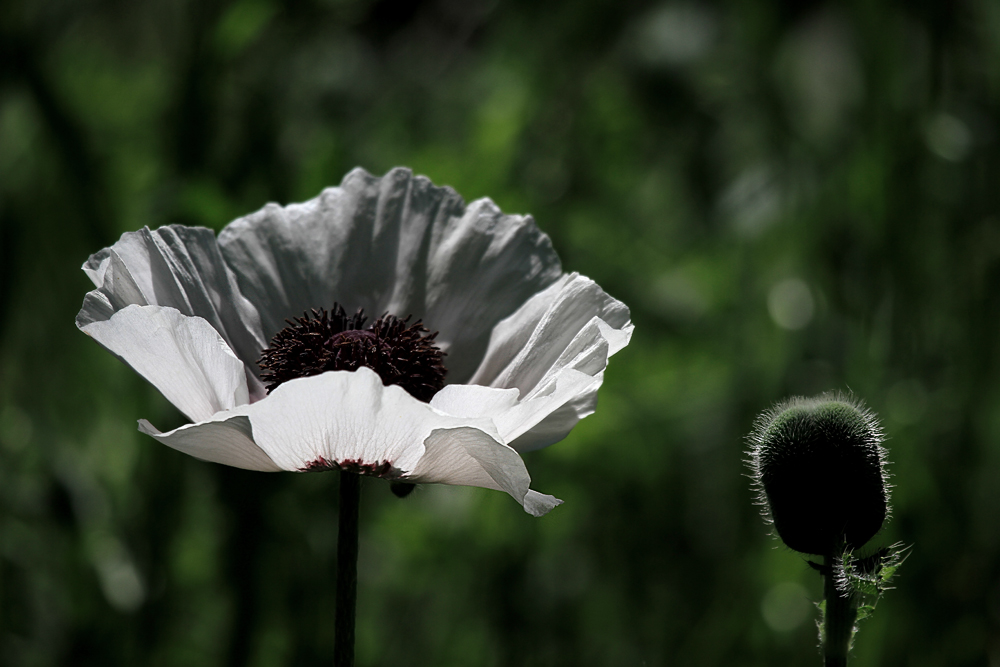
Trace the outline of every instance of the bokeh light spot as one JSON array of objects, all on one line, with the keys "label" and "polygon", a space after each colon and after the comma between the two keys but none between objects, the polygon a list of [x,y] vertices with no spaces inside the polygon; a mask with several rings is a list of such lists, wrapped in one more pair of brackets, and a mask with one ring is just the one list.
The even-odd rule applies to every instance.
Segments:
[{"label": "bokeh light spot", "polygon": [[789,330],[798,330],[803,328],[812,320],[815,309],[815,304],[811,291],[803,280],[796,278],[791,278],[779,282],[772,287],[768,294],[767,301],[768,310],[773,320],[779,327]]},{"label": "bokeh light spot", "polygon": [[946,113],[942,113],[937,115],[928,122],[925,128],[925,137],[927,145],[930,151],[942,159],[953,162],[960,162],[968,156],[972,145],[972,135],[967,125],[957,117]]},{"label": "bokeh light spot", "polygon": [[670,3],[659,7],[645,17],[639,30],[636,45],[639,55],[650,64],[659,65],[685,65],[701,59],[711,48],[715,40],[716,28],[714,19],[710,12],[703,7],[696,5]]},{"label": "bokeh light spot", "polygon": [[802,585],[795,582],[782,582],[772,587],[764,596],[761,603],[761,612],[767,625],[775,631],[782,632],[790,631],[798,627],[809,617],[812,605],[809,599],[807,591]]}]

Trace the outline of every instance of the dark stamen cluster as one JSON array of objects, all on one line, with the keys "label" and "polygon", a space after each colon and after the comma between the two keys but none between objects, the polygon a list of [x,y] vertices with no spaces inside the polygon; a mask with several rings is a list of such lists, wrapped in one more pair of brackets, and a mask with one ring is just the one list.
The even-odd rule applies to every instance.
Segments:
[{"label": "dark stamen cluster", "polygon": [[376,463],[367,463],[359,459],[352,459],[341,461],[333,461],[321,456],[298,469],[302,472],[322,472],[336,470],[362,475],[391,479],[395,479],[400,475],[400,471],[393,467],[389,461],[383,461]]},{"label": "dark stamen cluster", "polygon": [[331,312],[321,309],[286,322],[290,325],[276,334],[258,362],[262,370],[261,378],[269,392],[288,380],[316,375],[331,370],[355,371],[363,365],[377,372],[384,385],[398,385],[419,400],[427,402],[443,387],[446,370],[442,362],[443,354],[434,342],[436,332],[432,334],[418,321],[411,325],[408,319],[400,319],[390,315],[383,315],[368,329],[363,328],[366,318],[361,310],[348,317],[341,305],[335,304]]}]

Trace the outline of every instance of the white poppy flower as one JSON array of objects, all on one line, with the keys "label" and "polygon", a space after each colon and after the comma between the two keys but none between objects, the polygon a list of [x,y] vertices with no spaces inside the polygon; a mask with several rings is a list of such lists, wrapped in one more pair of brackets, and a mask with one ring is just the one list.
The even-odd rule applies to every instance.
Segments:
[{"label": "white poppy flower", "polygon": [[[528,216],[504,215],[489,198],[466,205],[457,193],[399,167],[379,179],[358,168],[312,201],[281,207],[273,204],[231,223],[216,237],[212,230],[174,225],[124,234],[116,244],[91,256],[82,267],[98,288],[87,294],[76,325],[142,375],[194,423],[163,433],[142,419],[138,428],[164,444],[204,460],[257,471],[345,469],[398,481],[471,485],[506,491],[536,517],[562,502],[529,489],[530,478],[519,454],[562,440],[580,419],[593,412],[608,358],[628,344],[632,331],[628,308],[586,277],[564,273],[549,240]],[[283,380],[267,389],[258,362],[272,340],[284,338],[302,346],[302,327],[317,326],[334,304],[368,313],[419,318],[436,339],[420,327],[398,322],[397,331],[410,326],[410,335],[447,367],[446,385],[420,400],[402,382],[385,385],[380,374],[364,365]],[[349,317],[351,334],[328,337],[327,346],[364,338],[374,351],[376,336]],[[300,350],[273,361],[276,367],[299,358]],[[287,320],[312,310],[295,331]]]}]

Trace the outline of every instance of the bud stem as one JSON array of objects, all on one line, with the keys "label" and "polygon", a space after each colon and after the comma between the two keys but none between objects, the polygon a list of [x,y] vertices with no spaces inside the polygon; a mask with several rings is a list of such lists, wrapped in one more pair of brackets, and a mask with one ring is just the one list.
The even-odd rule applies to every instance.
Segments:
[{"label": "bud stem", "polygon": [[356,473],[341,471],[339,485],[339,520],[337,556],[334,667],[354,667],[355,624],[357,592],[358,527],[360,492],[360,476]]},{"label": "bud stem", "polygon": [[834,557],[829,555],[824,557],[824,589],[825,603],[824,626],[824,643],[825,667],[846,667],[854,625],[857,615],[857,600],[854,594],[844,595],[837,589],[834,574]]}]

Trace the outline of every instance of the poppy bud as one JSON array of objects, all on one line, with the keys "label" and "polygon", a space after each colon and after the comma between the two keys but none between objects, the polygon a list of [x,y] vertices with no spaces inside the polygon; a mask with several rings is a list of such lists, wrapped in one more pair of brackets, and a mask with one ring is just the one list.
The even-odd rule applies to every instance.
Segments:
[{"label": "poppy bud", "polygon": [[831,555],[843,548],[854,550],[862,546],[881,529],[889,511],[885,448],[881,446],[884,436],[875,414],[856,401],[838,394],[827,393],[813,398],[795,397],[776,405],[758,418],[749,437],[750,449],[748,462],[765,519],[772,522],[779,537],[791,549],[808,554]]}]

